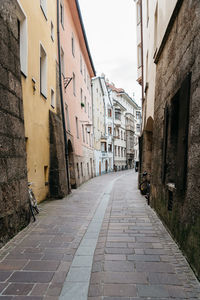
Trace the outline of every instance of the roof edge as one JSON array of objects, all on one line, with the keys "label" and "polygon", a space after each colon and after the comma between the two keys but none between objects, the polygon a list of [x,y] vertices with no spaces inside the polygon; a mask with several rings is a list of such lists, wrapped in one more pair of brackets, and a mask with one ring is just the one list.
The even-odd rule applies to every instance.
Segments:
[{"label": "roof edge", "polygon": [[94,65],[90,51],[88,42],[85,29],[83,21],[81,12],[80,7],[78,0],[75,0],[76,5],[79,17],[82,30],[84,38],[85,43],[87,50],[89,58],[92,68],[94,74],[96,77],[96,72],[94,66]]}]

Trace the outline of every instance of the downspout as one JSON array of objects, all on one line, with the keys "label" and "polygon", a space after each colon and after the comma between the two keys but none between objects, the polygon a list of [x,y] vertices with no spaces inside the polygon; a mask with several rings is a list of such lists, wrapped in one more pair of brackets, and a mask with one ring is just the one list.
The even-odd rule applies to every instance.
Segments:
[{"label": "downspout", "polygon": [[91,77],[91,93],[92,109],[92,123],[93,139],[93,146],[92,144],[93,148],[92,146],[93,150],[93,160],[95,163],[95,167],[93,163],[93,172],[94,176],[92,177],[96,177],[96,162],[94,154],[94,138],[95,140],[94,131],[94,112],[93,97],[93,80]]},{"label": "downspout", "polygon": [[65,151],[66,167],[67,178],[68,192],[69,194],[71,191],[70,184],[69,180],[68,157],[68,155],[67,138],[65,121],[64,108],[63,94],[62,87],[62,81],[61,64],[61,60],[60,41],[60,32],[59,28],[60,24],[59,15],[59,0],[57,0],[57,30],[58,48],[58,52],[59,70],[59,82],[60,96],[61,104],[62,120],[64,136]]}]

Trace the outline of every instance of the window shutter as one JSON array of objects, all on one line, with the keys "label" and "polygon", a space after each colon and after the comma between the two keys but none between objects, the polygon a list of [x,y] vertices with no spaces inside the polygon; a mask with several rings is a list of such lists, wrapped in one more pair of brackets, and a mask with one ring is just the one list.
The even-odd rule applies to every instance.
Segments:
[{"label": "window shutter", "polygon": [[183,82],[180,90],[179,109],[179,127],[178,125],[179,130],[177,148],[177,183],[176,181],[177,191],[180,193],[184,192],[186,188],[187,168],[187,164],[188,142],[188,137],[189,119],[189,115],[190,95],[190,91],[191,73],[187,75],[187,76]]},{"label": "window shutter", "polygon": [[163,141],[163,147],[162,164],[162,181],[163,185],[165,183],[166,171],[166,161],[167,149],[168,133],[169,116],[169,110],[167,105],[165,106],[164,115],[164,124]]}]

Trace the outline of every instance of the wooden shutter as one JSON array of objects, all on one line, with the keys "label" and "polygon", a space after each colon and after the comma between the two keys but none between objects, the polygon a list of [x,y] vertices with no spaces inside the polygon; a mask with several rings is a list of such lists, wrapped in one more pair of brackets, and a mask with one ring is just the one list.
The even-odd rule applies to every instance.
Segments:
[{"label": "wooden shutter", "polygon": [[169,115],[169,110],[167,105],[165,106],[164,115],[164,122],[163,139],[163,145],[162,162],[162,181],[163,185],[165,183],[166,171],[166,161],[167,149],[168,135],[168,131]]},{"label": "wooden shutter", "polygon": [[177,183],[176,181],[177,191],[183,193],[186,189],[187,168],[188,146],[188,137],[189,119],[189,115],[190,95],[190,91],[191,73],[187,75],[181,86],[179,97],[179,120],[178,133],[177,154]]}]

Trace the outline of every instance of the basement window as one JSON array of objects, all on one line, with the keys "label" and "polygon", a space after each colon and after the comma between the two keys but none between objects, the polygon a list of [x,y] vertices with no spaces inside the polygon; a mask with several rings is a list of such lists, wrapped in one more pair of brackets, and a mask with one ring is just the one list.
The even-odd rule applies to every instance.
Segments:
[{"label": "basement window", "polygon": [[48,184],[48,166],[44,166],[44,174],[45,186],[49,185]]}]

